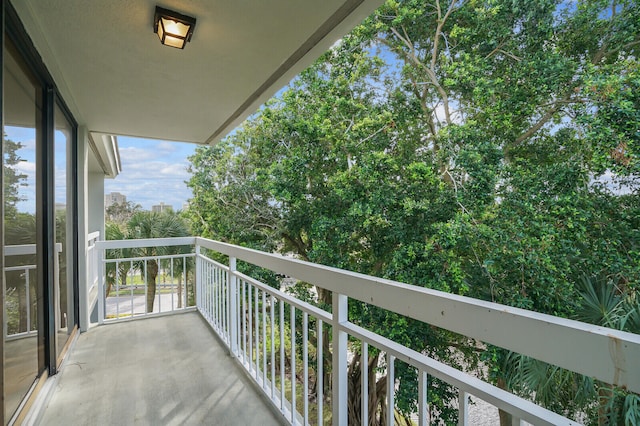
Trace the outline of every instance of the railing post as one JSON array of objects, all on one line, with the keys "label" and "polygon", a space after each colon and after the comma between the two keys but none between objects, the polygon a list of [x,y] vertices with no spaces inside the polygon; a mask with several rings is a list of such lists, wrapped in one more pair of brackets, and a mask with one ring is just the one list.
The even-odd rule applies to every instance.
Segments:
[{"label": "railing post", "polygon": [[[85,236],[84,241],[84,262],[81,262],[78,258],[78,264],[79,274],[84,273],[84,285],[81,284],[78,288],[79,298],[79,311],[80,319],[79,317],[80,331],[83,332],[88,332],[90,320],[90,307],[89,296],[91,284],[93,277],[91,271],[95,271],[93,264],[93,257],[94,253]],[[79,257],[82,251],[79,246]]]},{"label": "railing post", "polygon": [[99,250],[97,247],[97,241],[96,243],[96,248],[94,248],[98,250],[98,279],[98,324],[102,325],[104,323],[106,298],[105,289],[106,270],[105,265],[105,250],[101,248]]},{"label": "railing post", "polygon": [[387,417],[386,422],[388,426],[394,426],[395,406],[395,358],[392,354],[387,354],[387,396]]},{"label": "railing post", "polygon": [[228,303],[229,315],[228,321],[230,334],[230,354],[235,357],[238,352],[238,325],[237,302],[237,278],[235,273],[236,271],[236,258],[229,256],[229,289],[228,293],[229,297]]},{"label": "railing post", "polygon": [[196,238],[195,253],[195,260],[194,283],[194,298],[195,304],[197,309],[202,313],[201,298],[201,286],[202,288],[201,279],[201,263],[202,261],[200,257],[201,251],[201,246],[197,242]]},{"label": "railing post", "polygon": [[348,321],[348,299],[346,295],[333,292],[332,297],[332,345],[333,349],[332,358],[332,424],[337,425],[347,425],[348,414],[347,405],[347,372],[348,368],[347,359],[347,333],[341,329],[341,324]]},{"label": "railing post", "polygon": [[459,390],[459,413],[458,426],[469,426],[469,411],[468,413],[469,405],[469,394],[463,390]]}]

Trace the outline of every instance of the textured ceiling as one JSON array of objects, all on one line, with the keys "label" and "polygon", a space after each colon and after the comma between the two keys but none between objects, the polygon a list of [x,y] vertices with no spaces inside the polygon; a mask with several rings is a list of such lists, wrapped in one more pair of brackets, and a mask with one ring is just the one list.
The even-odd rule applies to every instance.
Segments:
[{"label": "textured ceiling", "polygon": [[[69,107],[79,123],[94,132],[200,143],[214,143],[229,132],[332,44],[375,9],[383,0],[232,0],[170,0],[157,2],[148,0],[13,0],[13,4]],[[192,41],[182,50],[162,46],[152,31],[155,4],[195,17],[197,22]]]}]

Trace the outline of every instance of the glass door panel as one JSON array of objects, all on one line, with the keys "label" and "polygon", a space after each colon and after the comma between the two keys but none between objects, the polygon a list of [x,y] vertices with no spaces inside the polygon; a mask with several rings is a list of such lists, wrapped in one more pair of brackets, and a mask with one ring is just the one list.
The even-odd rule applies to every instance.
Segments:
[{"label": "glass door panel", "polygon": [[57,358],[59,363],[62,352],[75,324],[73,304],[73,288],[72,239],[66,236],[73,236],[72,223],[72,203],[71,190],[72,184],[70,166],[71,145],[73,128],[57,105],[54,111],[55,130],[54,135],[54,183],[56,256],[55,280],[54,287]]},{"label": "glass door panel", "polygon": [[4,336],[5,343],[4,382],[6,419],[10,418],[44,366],[44,350],[40,333],[42,309],[42,289],[40,283],[37,256],[43,248],[37,238],[36,198],[38,181],[37,171],[40,166],[35,149],[42,139],[41,117],[42,91],[19,58],[11,44],[6,42],[4,60],[4,104],[3,163],[4,185],[3,191],[4,213],[4,246],[5,278],[3,290],[4,294]]}]

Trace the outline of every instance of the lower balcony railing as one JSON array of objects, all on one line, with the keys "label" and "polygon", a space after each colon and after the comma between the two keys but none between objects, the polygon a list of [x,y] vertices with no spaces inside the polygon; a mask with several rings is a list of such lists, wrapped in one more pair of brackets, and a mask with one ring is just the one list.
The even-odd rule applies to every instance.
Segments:
[{"label": "lower balcony railing", "polygon": [[[291,424],[301,424],[347,424],[350,395],[359,399],[361,424],[368,424],[370,392],[375,385],[368,374],[360,374],[357,393],[347,387],[355,385],[347,374],[349,364],[357,355],[366,366],[372,351],[381,354],[377,375],[386,375],[386,413],[394,413],[397,384],[394,375],[396,362],[403,362],[417,371],[418,381],[414,396],[418,402],[415,417],[419,425],[428,425],[431,412],[426,400],[433,377],[458,389],[459,424],[468,424],[470,395],[513,415],[514,424],[525,422],[538,425],[577,424],[573,421],[378,334],[354,324],[348,317],[348,300],[356,300],[441,328],[567,369],[636,392],[640,392],[640,336],[615,330],[355,273],[197,237],[144,240],[96,241],[95,246],[99,254],[99,295],[99,323],[163,312],[196,308],[228,347],[230,353],[246,370],[266,396]],[[321,309],[238,271],[239,261],[332,291],[331,311]],[[394,415],[386,414],[386,424],[394,425]]]},{"label": "lower balcony railing", "polygon": [[[36,244],[25,244],[23,245],[9,245],[4,247],[5,262],[12,265],[4,267],[5,278],[3,282],[2,295],[5,302],[3,307],[4,311],[3,335],[5,340],[14,340],[37,335],[36,310],[35,282],[37,274],[37,266],[34,261],[37,249]],[[60,255],[62,251],[62,244],[58,243],[55,246],[56,254],[54,261],[55,272],[54,295],[59,305],[60,291],[58,277],[60,266]],[[56,324],[63,324],[58,317]],[[12,322],[11,327],[8,322]]]}]

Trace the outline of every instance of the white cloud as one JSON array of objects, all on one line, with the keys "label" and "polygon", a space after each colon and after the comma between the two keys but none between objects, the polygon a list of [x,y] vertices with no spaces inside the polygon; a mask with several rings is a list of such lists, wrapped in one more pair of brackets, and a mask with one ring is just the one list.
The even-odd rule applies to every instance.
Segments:
[{"label": "white cloud", "polygon": [[141,205],[145,209],[150,209],[152,205],[162,202],[173,206],[177,211],[191,196],[191,192],[185,182],[190,178],[186,169],[189,163],[186,158],[194,153],[195,145],[189,144],[118,137],[122,168],[122,173],[115,179],[105,181],[105,193],[114,192],[119,192],[127,196],[127,200]]},{"label": "white cloud", "polygon": [[35,176],[36,169],[36,165],[35,162],[23,161],[19,162],[13,166],[13,169],[20,173],[23,173],[29,175],[33,174]]}]

